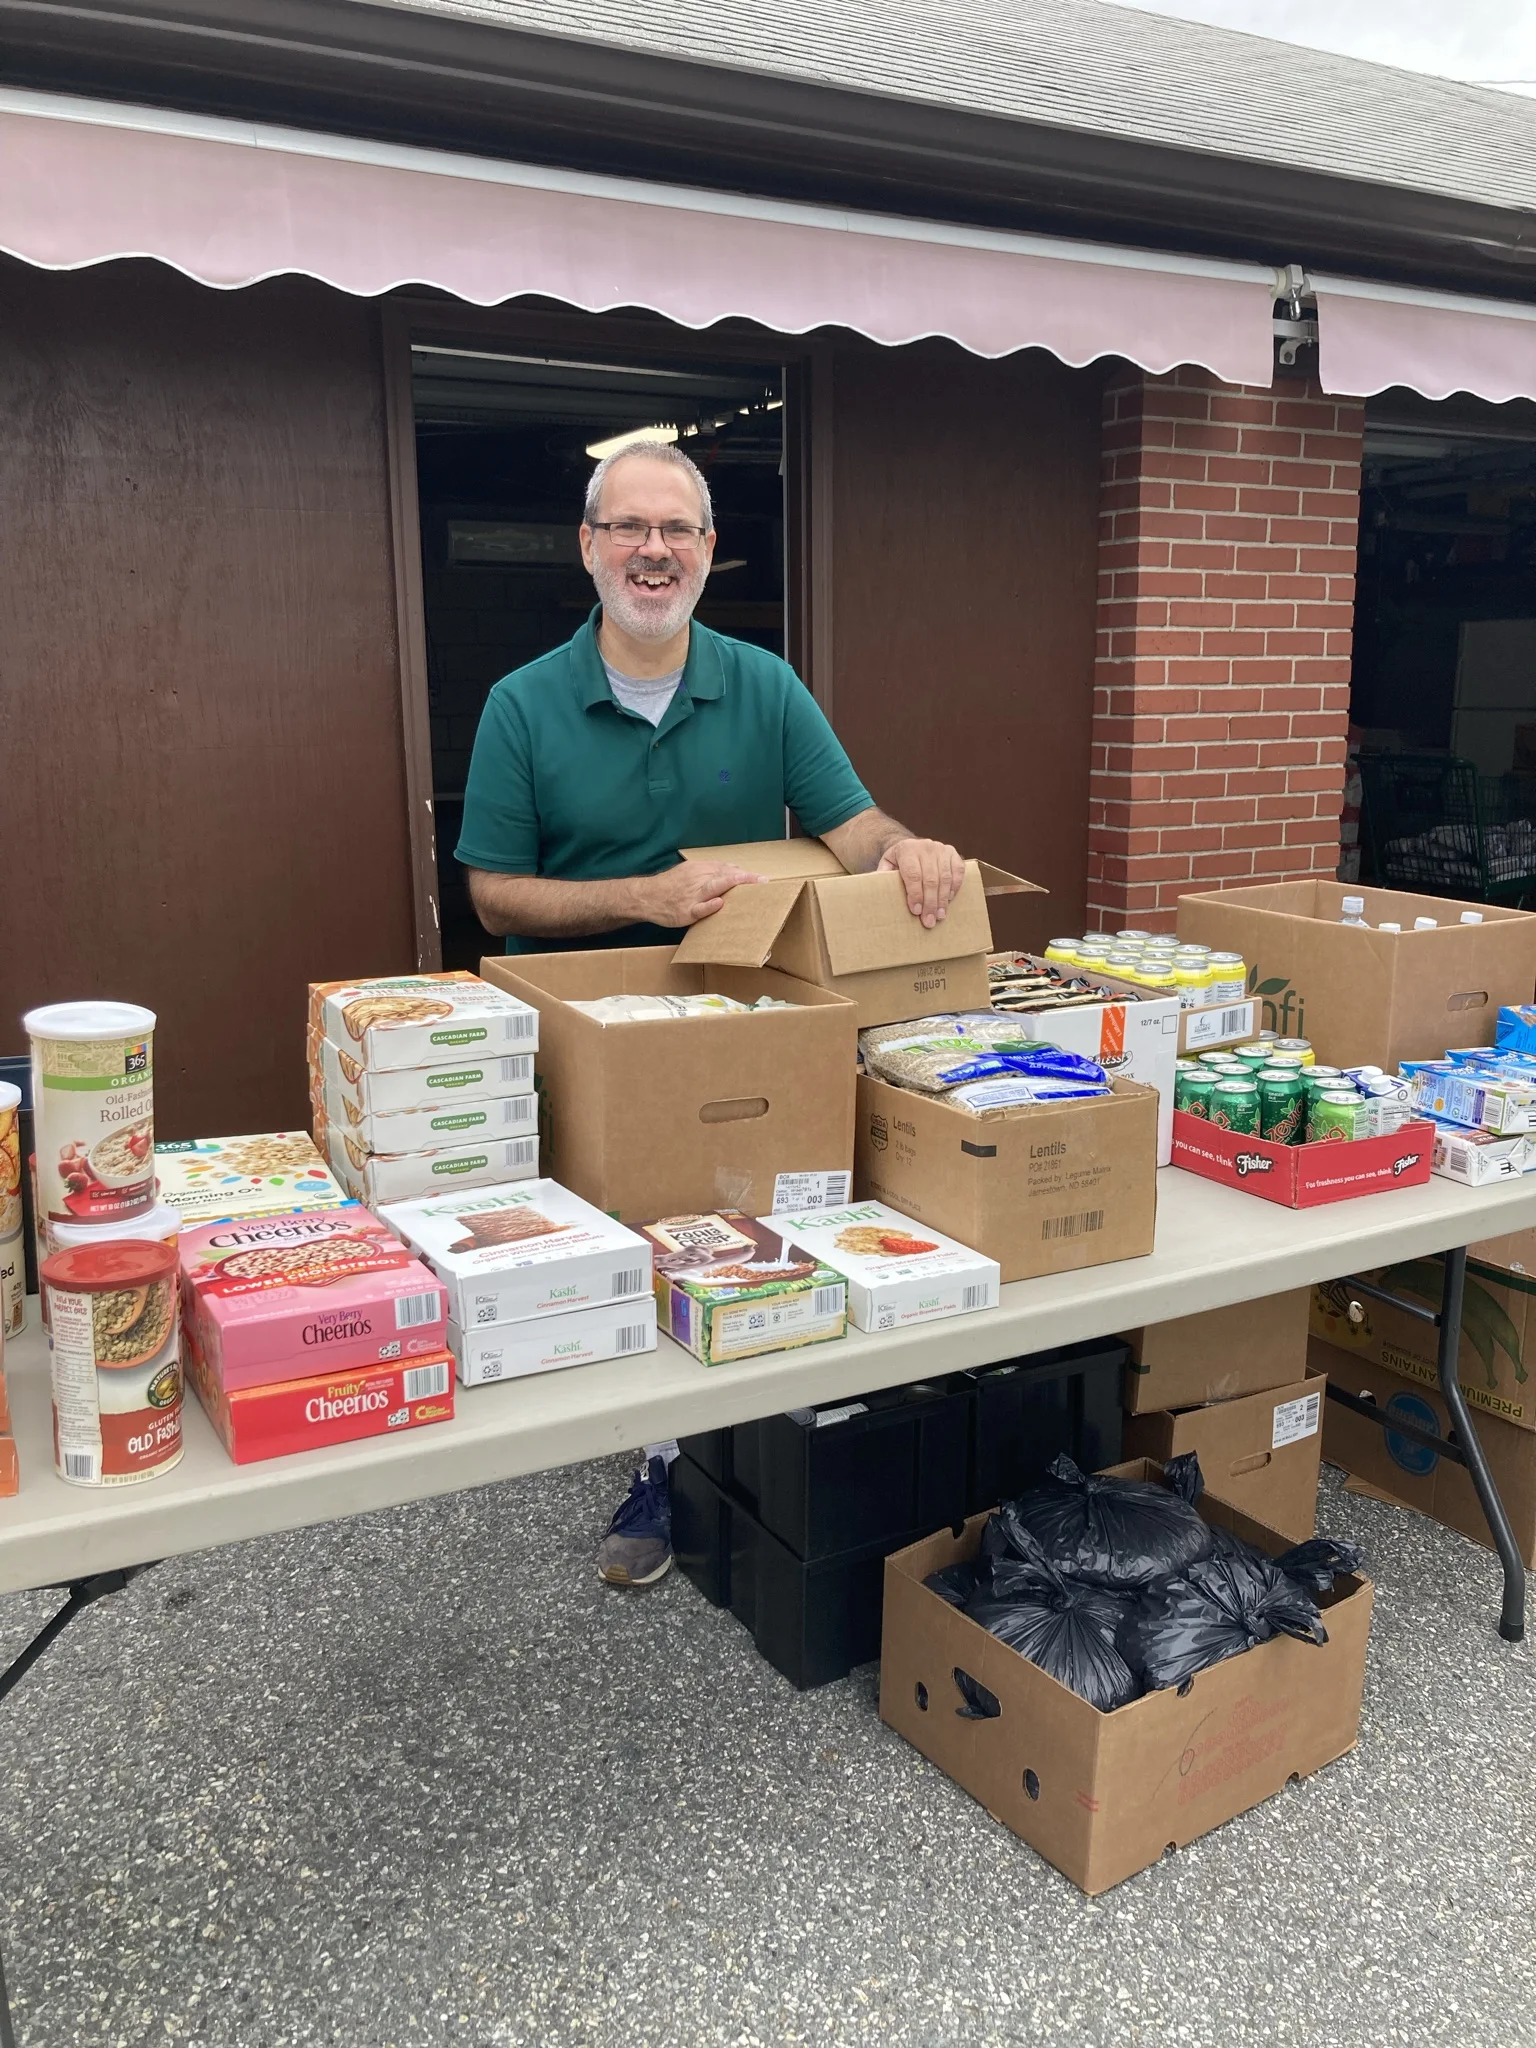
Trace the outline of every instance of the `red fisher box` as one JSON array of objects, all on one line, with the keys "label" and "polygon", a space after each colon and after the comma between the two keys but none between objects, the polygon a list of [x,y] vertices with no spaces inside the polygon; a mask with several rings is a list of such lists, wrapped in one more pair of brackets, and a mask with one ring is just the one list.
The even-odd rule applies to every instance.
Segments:
[{"label": "red fisher box", "polygon": [[1319,1141],[1297,1147],[1230,1131],[1180,1109],[1174,1113],[1171,1164],[1209,1179],[1290,1208],[1312,1207],[1405,1186],[1423,1185],[1430,1178],[1435,1128],[1429,1121],[1408,1122],[1395,1132],[1353,1140]]}]

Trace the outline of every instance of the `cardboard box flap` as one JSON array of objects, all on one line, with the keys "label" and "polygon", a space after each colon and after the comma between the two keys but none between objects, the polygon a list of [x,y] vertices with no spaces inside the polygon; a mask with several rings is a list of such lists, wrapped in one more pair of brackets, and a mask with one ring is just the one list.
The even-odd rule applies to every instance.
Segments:
[{"label": "cardboard box flap", "polygon": [[727,893],[720,911],[692,926],[671,956],[678,963],[705,963],[746,968],[763,968],[782,928],[803,891],[804,881],[796,877],[738,886]]},{"label": "cardboard box flap", "polygon": [[984,861],[974,863],[979,870],[985,896],[1023,893],[1050,893],[1043,885],[1036,884]]},{"label": "cardboard box flap", "polygon": [[844,877],[834,885],[813,884],[830,966],[838,977],[891,966],[945,960],[991,950],[990,923],[976,862],[966,863],[966,883],[950,904],[946,918],[929,930],[910,913],[902,878],[891,871]]},{"label": "cardboard box flap", "polygon": [[769,879],[827,877],[841,876],[847,872],[830,848],[819,839],[802,837],[782,840],[680,848],[684,859],[732,864]]}]

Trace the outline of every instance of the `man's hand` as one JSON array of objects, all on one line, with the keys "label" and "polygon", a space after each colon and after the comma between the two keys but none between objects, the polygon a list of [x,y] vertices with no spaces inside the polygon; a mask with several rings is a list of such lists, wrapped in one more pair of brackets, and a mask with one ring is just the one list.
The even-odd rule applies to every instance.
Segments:
[{"label": "man's hand", "polygon": [[634,884],[644,901],[643,920],[667,927],[690,926],[720,910],[727,892],[740,884],[757,882],[764,878],[730,863],[686,860],[674,867]]},{"label": "man's hand", "polygon": [[965,875],[964,862],[954,847],[942,842],[908,836],[889,845],[879,861],[877,871],[894,871],[900,874],[906,889],[909,910],[929,930],[945,919],[947,908],[962,885]]}]

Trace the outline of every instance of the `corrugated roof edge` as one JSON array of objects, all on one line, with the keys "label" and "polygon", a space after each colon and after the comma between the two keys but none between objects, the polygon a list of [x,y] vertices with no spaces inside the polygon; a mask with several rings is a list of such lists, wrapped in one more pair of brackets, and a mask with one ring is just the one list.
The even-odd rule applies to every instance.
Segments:
[{"label": "corrugated roof edge", "polygon": [[847,89],[365,0],[135,0],[109,9],[103,0],[0,0],[8,82],[211,111],[558,164],[991,226],[1052,232],[1280,264],[1295,261],[1398,280],[1528,298],[1536,281],[1536,213],[1354,179]]}]

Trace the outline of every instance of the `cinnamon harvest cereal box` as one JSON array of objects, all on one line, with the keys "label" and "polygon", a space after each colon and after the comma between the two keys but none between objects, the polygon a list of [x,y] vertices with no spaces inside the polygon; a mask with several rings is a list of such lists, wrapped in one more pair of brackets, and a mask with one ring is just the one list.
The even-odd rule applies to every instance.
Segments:
[{"label": "cinnamon harvest cereal box", "polygon": [[789,1235],[782,1217],[756,1221],[735,1210],[669,1217],[640,1227],[653,1247],[658,1320],[672,1337],[708,1365],[839,1338],[845,1334],[847,1287],[843,1278]]},{"label": "cinnamon harvest cereal box", "polygon": [[359,1207],[200,1225],[180,1233],[184,1312],[208,1371],[226,1391],[440,1353],[447,1345],[446,1302],[437,1278],[378,1219]]},{"label": "cinnamon harvest cereal box", "polygon": [[550,1179],[540,1180],[385,1206],[382,1219],[423,1258],[442,1282],[448,1296],[450,1320],[464,1332],[648,1295],[652,1284],[650,1247],[646,1240]]},{"label": "cinnamon harvest cereal box", "polygon": [[351,1199],[330,1172],[308,1133],[301,1130],[157,1144],[154,1154],[160,1199],[176,1212],[184,1227],[195,1223],[340,1207]]},{"label": "cinnamon harvest cereal box", "polygon": [[848,1320],[861,1331],[882,1331],[996,1307],[1000,1297],[1000,1264],[877,1202],[867,1201],[840,1208],[778,1213],[767,1222],[796,1235],[823,1263],[841,1273],[848,1282]]},{"label": "cinnamon harvest cereal box", "polygon": [[456,1060],[490,1058],[537,1050],[538,1014],[531,1006],[477,978],[459,981],[430,976],[403,976],[329,987],[322,998],[323,1037],[370,1072],[385,1072]]}]

